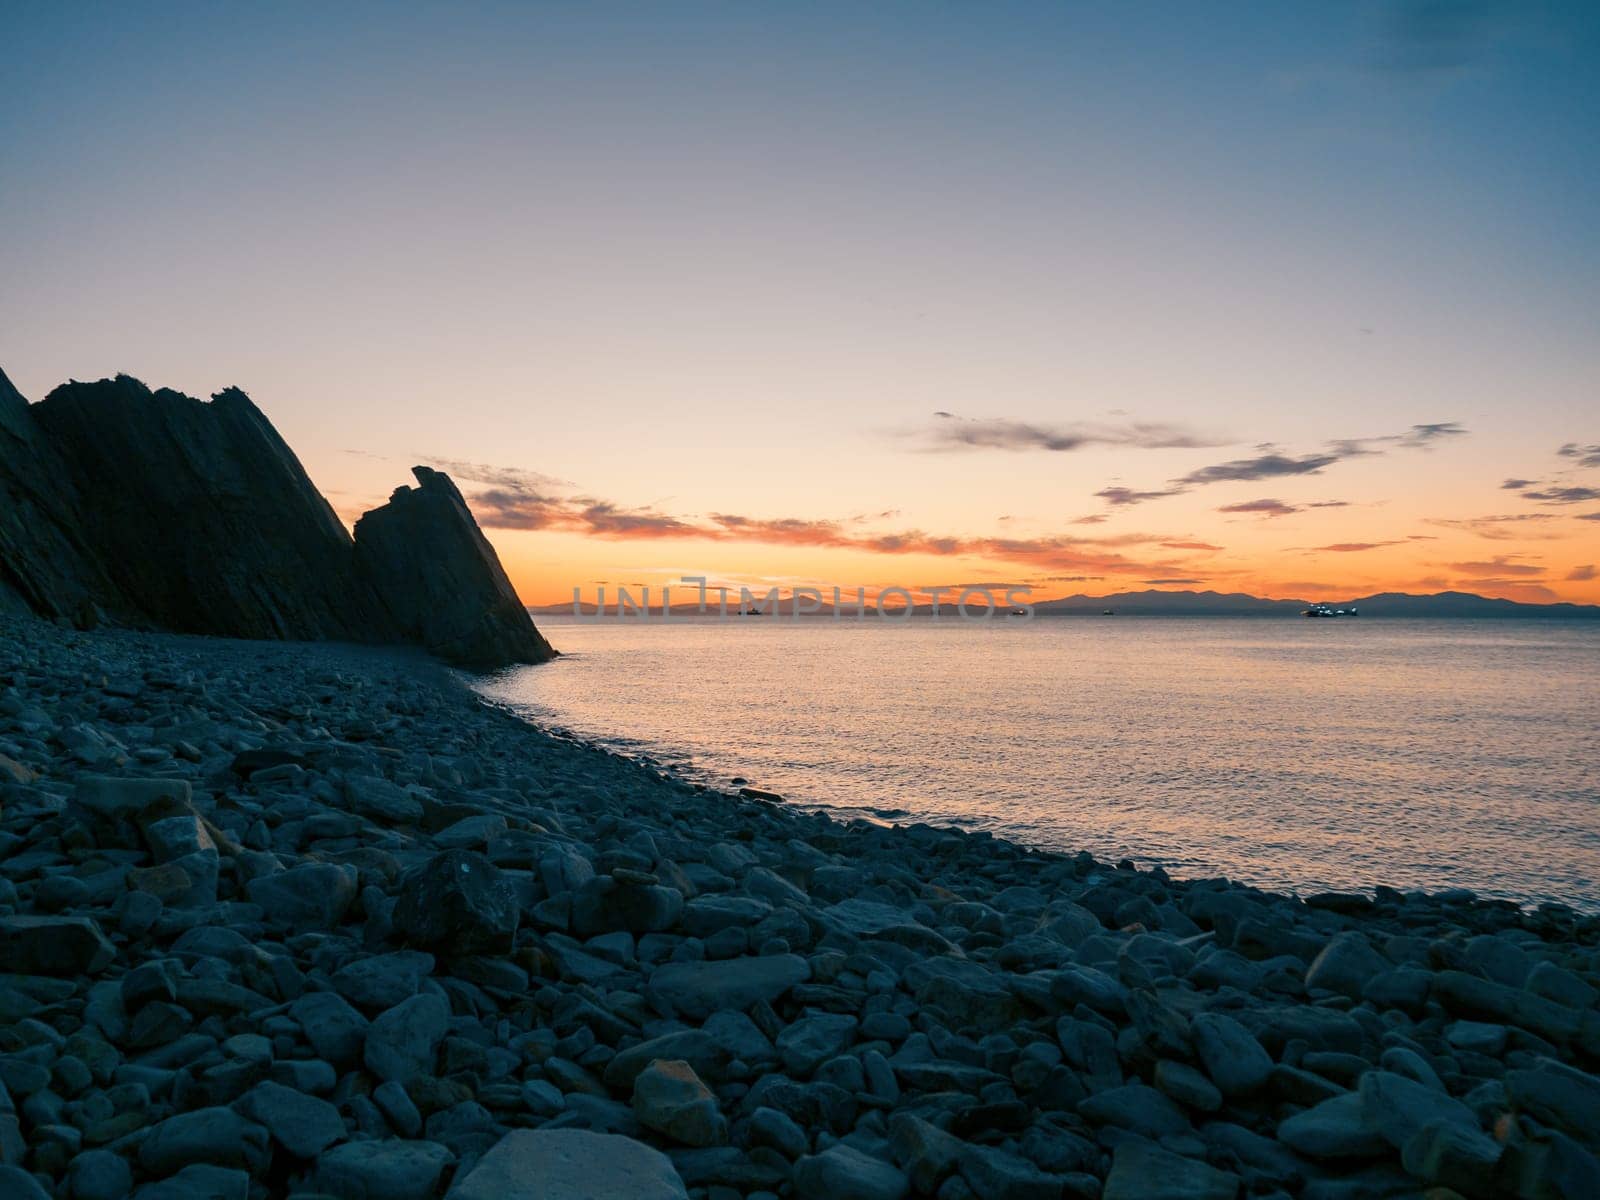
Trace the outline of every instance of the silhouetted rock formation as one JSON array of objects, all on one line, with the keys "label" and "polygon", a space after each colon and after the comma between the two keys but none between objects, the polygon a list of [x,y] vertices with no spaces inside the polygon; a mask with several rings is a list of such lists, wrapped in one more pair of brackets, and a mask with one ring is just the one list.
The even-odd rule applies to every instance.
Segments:
[{"label": "silhouetted rock formation", "polygon": [[358,547],[273,426],[241,390],[228,388],[206,403],[168,389],[153,392],[131,377],[63,385],[32,407],[0,376],[0,607],[25,606],[41,615],[88,626],[102,615],[123,623],[222,636],[419,644],[452,663],[479,668],[547,660],[554,654],[517,600],[498,560],[448,478],[418,467],[421,490],[400,489],[388,505],[363,519],[367,544]]},{"label": "silhouetted rock formation", "polygon": [[28,609],[50,618],[62,618],[81,626],[94,623],[96,605],[112,590],[79,537],[78,496],[64,462],[36,428],[27,402],[0,371],[0,609]]},{"label": "silhouetted rock formation", "polygon": [[491,667],[513,662],[540,662],[553,656],[553,651],[538,632],[453,482],[444,474],[419,465],[413,469],[420,487],[398,487],[387,504],[366,514],[356,523],[354,544],[358,573],[386,606],[403,639],[425,645],[444,658],[464,665]]}]

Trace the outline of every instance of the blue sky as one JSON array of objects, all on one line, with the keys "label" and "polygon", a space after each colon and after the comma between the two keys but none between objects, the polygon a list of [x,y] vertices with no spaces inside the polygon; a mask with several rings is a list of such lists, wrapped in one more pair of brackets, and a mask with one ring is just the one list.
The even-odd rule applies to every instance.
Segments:
[{"label": "blue sky", "polygon": [[[1098,445],[1080,452],[917,454],[913,444],[934,413],[1058,426],[1138,420],[1191,423],[1232,460],[1265,442],[1303,455],[1333,439],[1393,437],[1416,423],[1458,421],[1471,435],[1434,452],[1349,463],[1272,495],[1301,512],[1268,522],[1218,513],[1266,494],[1183,495],[1109,515],[1104,534],[1203,541],[1221,548],[1211,559],[1129,565],[1260,586],[1353,579],[1349,557],[1266,568],[1296,546],[1459,535],[1460,548],[1390,548],[1362,561],[1374,582],[1460,581],[1476,534],[1426,523],[1537,511],[1539,502],[1498,495],[1504,476],[1574,480],[1555,447],[1596,441],[1600,353],[1600,5],[1468,3],[1234,4],[11,5],[0,16],[9,72],[0,107],[0,364],[26,394],[120,370],[201,395],[235,383],[255,395],[343,510],[382,498],[408,462],[428,457],[550,476],[621,511],[834,521],[895,510],[887,525],[984,540],[1022,525],[1037,539],[1104,508],[1096,493],[1113,486],[1152,490],[1205,464],[1208,452]],[[525,589],[623,564],[778,572],[798,548],[661,548],[521,529],[496,536]],[[1588,524],[1512,551],[1541,572],[1509,581],[1580,595]],[[1335,494],[1361,511],[1309,511]],[[792,573],[823,571],[817,548]]]}]

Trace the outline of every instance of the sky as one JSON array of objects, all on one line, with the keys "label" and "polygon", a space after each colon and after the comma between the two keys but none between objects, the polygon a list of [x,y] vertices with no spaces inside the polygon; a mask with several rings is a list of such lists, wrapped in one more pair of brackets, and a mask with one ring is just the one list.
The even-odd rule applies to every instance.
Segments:
[{"label": "sky", "polygon": [[529,604],[701,575],[735,587],[1027,585],[1035,598],[1166,587],[1316,599],[1451,588],[1526,600],[1600,600],[1600,4],[1431,0],[1334,3],[829,3],[68,5],[12,0],[0,8],[7,72],[0,113],[0,367],[33,400],[63,381],[124,373],[203,397],[235,384],[255,398],[349,522],[427,463],[454,476]]}]

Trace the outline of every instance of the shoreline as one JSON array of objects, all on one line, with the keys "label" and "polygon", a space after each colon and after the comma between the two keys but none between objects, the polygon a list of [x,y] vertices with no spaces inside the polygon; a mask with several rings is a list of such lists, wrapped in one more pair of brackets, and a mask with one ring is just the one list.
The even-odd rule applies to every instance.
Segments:
[{"label": "shoreline", "polygon": [[509,1169],[545,1171],[580,1132],[593,1169],[564,1199],[635,1168],[649,1186],[621,1194],[752,1198],[1257,1196],[1478,1195],[1578,1195],[1599,1187],[1600,917],[1445,892],[1289,897],[1221,880],[1178,880],[953,827],[885,826],[729,795],[529,721],[419,654],[321,644],[224,641],[167,634],[66,632],[37,621],[0,619],[0,943],[10,975],[0,976],[0,1162],[87,1197],[104,1181],[176,1198],[174,1176],[270,1194],[535,1195],[483,1189]]}]

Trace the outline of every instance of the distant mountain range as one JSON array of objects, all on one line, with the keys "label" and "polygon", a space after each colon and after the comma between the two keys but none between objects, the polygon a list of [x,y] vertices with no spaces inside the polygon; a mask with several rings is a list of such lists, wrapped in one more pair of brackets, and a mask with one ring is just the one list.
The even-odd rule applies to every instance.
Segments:
[{"label": "distant mountain range", "polygon": [[[1077,595],[1033,603],[1039,616],[1103,615],[1107,609],[1118,615],[1157,616],[1299,616],[1310,603],[1305,600],[1261,598],[1244,593],[1150,590],[1099,596]],[[1453,591],[1423,595],[1389,592],[1336,602],[1330,607],[1359,609],[1362,616],[1430,618],[1535,618],[1600,620],[1600,606],[1567,603],[1532,604]],[[571,603],[529,607],[535,615],[573,615]],[[697,616],[696,603],[672,604],[670,617]],[[931,615],[931,605],[916,605],[912,615]],[[825,605],[814,616],[826,618],[834,616],[833,607]],[[583,615],[596,615],[595,604],[586,601],[582,606]],[[788,617],[790,601],[787,596],[782,599],[782,614]],[[953,614],[953,603],[942,602],[941,611]],[[854,616],[854,605],[845,605],[843,615]],[[661,617],[659,603],[650,608],[652,616]],[[614,615],[615,607],[608,606],[606,615]]]},{"label": "distant mountain range", "polygon": [[[1085,615],[1102,613],[1107,608],[1120,615],[1300,615],[1309,603],[1304,600],[1276,600],[1239,593],[1151,590],[1096,597],[1077,595],[1035,604],[1035,610],[1042,615]],[[1452,591],[1423,595],[1389,592],[1329,603],[1335,609],[1357,608],[1363,616],[1458,618],[1538,617],[1575,619],[1600,619],[1600,606],[1566,603],[1533,604]]]}]

